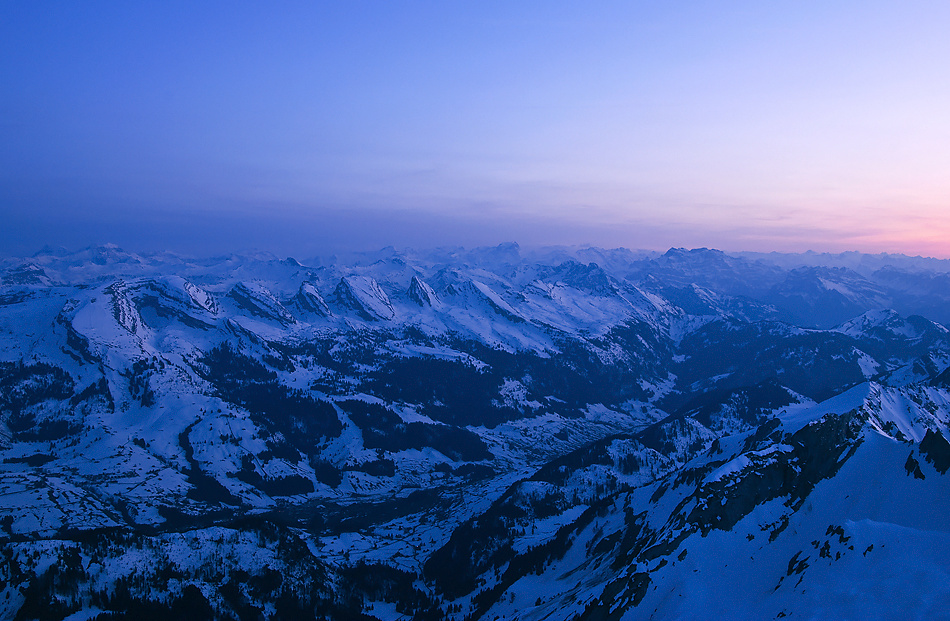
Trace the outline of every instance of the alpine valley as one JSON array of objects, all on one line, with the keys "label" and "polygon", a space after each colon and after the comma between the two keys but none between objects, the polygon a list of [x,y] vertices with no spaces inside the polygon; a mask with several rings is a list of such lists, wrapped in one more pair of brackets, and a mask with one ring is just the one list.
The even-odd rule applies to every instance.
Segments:
[{"label": "alpine valley", "polygon": [[105,245],[74,252],[46,249],[29,258],[0,259],[0,619],[447,619],[950,619],[950,318],[950,261],[891,255],[762,254],[673,249],[665,253],[579,248],[524,249],[507,244],[490,248],[379,252],[301,261],[258,253],[196,259],[165,253],[142,255]]}]

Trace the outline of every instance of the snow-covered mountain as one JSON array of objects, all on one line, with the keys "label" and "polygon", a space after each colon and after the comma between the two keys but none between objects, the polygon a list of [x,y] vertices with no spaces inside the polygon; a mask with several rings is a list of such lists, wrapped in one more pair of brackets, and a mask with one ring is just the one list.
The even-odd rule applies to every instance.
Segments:
[{"label": "snow-covered mountain", "polygon": [[950,594],[946,579],[950,553],[950,537],[946,516],[950,461],[947,390],[924,385],[891,389],[867,382],[823,403],[794,403],[769,411],[763,423],[744,432],[714,438],[679,429],[674,436],[695,442],[691,459],[664,459],[664,449],[650,442],[650,431],[603,441],[549,465],[513,487],[487,511],[462,525],[427,562],[426,573],[442,593],[478,618],[533,619],[561,618],[690,619],[700,614],[716,618],[753,619],[794,617],[823,619],[944,618]]},{"label": "snow-covered mountain", "polygon": [[[7,537],[0,572],[4,617],[34,618],[54,603],[53,619],[81,610],[156,614],[182,606],[222,618],[366,615],[370,618],[689,618],[691,609],[717,610],[717,616],[851,618],[896,610],[901,600],[880,601],[881,586],[896,566],[913,573],[899,584],[904,601],[947,604],[947,527],[937,518],[947,512],[950,338],[942,262],[882,257],[735,255],[704,249],[652,253],[564,247],[527,252],[508,243],[495,248],[370,253],[331,261],[236,255],[204,259],[129,253],[113,246],[0,260],[0,526]],[[869,586],[838,589],[835,579]]]}]

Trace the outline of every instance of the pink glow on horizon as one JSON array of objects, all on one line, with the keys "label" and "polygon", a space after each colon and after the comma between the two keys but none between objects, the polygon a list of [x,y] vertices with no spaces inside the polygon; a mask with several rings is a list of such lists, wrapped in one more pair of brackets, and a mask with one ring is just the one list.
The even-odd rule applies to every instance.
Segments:
[{"label": "pink glow on horizon", "polygon": [[87,244],[130,239],[164,227],[166,243],[225,242],[226,230],[238,245],[255,245],[266,230],[275,244],[350,245],[550,243],[800,251],[814,250],[949,255],[950,228],[950,2],[917,1],[688,3],[609,2],[592,7],[563,3],[334,3],[290,2],[277,11],[260,5],[207,2],[172,8],[160,3],[129,3],[96,11],[79,3],[0,2],[0,85],[0,153],[0,245]]}]

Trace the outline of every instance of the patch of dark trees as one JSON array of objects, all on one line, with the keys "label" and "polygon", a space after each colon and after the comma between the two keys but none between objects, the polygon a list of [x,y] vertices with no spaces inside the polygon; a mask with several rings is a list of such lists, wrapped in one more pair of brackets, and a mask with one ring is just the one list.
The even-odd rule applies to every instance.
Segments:
[{"label": "patch of dark trees", "polygon": [[12,363],[0,363],[0,412],[7,414],[7,424],[15,439],[25,441],[54,441],[78,432],[82,427],[71,421],[64,419],[48,419],[38,420],[33,412],[28,411],[30,407],[49,400],[64,400],[72,396],[75,388],[75,383],[69,374],[61,368],[40,362],[28,364],[19,361]]},{"label": "patch of dark trees", "polygon": [[232,348],[230,344],[225,343],[213,349],[201,359],[205,378],[214,385],[219,396],[224,400],[249,410],[252,419],[273,435],[278,434],[297,451],[306,455],[317,454],[323,440],[339,436],[342,426],[332,405],[325,401],[315,399],[302,391],[290,388],[280,383],[276,373],[268,369],[260,362]]},{"label": "patch of dark trees", "polygon": [[469,430],[449,425],[439,425],[416,422],[405,423],[394,411],[382,405],[358,400],[348,400],[337,403],[361,430],[366,448],[395,452],[410,449],[421,449],[431,447],[454,461],[480,461],[494,458],[480,437]]}]

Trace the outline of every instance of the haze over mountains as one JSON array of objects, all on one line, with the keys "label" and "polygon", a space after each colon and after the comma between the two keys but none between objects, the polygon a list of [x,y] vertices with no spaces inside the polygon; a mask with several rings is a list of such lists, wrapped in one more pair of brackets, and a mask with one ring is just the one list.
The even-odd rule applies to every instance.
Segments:
[{"label": "haze over mountains", "polygon": [[782,255],[675,249],[662,253],[584,248],[521,249],[515,243],[488,248],[395,251],[300,261],[258,253],[195,259],[167,253],[139,255],[109,245],[72,252],[49,249],[0,262],[0,525],[5,533],[0,569],[2,617],[61,619],[85,610],[84,618],[184,614],[227,619],[287,618],[583,619],[695,618],[696,612],[732,618],[908,618],[938,618],[950,603],[949,443],[950,261],[891,255]]}]

